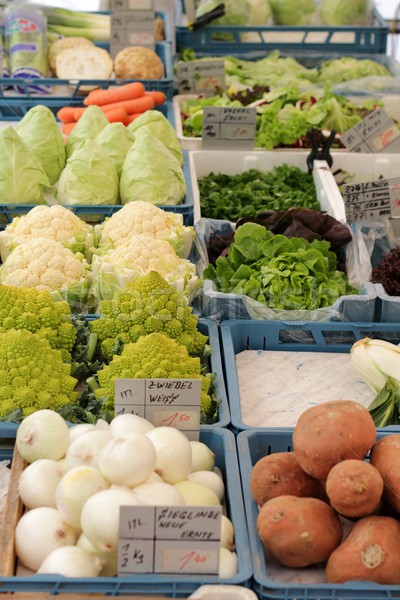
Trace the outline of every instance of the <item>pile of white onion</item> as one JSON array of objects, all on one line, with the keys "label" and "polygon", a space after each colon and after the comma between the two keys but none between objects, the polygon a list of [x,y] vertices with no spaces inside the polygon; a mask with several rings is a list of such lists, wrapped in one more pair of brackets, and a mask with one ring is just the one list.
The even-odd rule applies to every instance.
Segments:
[{"label": "pile of white onion", "polygon": [[[146,419],[128,414],[118,416],[109,424],[100,420],[96,425],[82,424],[69,428],[61,416],[51,410],[40,410],[25,418],[17,430],[16,445],[20,454],[30,464],[22,474],[19,484],[19,492],[26,509],[16,528],[16,552],[19,559],[26,567],[39,573],[50,573],[73,577],[116,576],[119,529],[119,507],[125,505],[172,505],[219,506],[224,500],[224,485],[221,473],[215,465],[215,456],[203,442],[190,442],[180,430],[167,427],[155,427]],[[234,532],[231,520],[222,515],[219,578],[230,578],[237,573],[238,564],[234,546]]]}]

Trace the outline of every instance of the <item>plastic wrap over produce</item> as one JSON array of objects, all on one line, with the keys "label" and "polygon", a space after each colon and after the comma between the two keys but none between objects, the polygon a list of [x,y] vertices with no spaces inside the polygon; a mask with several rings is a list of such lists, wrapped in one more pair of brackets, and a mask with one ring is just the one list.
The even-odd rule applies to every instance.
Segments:
[{"label": "plastic wrap over produce", "polygon": [[[202,292],[195,301],[195,307],[202,315],[215,320],[238,319],[259,319],[293,321],[326,321],[330,320],[351,321],[373,321],[376,292],[373,285],[366,279],[362,282],[352,280],[349,276],[349,283],[359,290],[359,295],[352,294],[340,297],[332,306],[309,310],[289,310],[273,309],[250,297],[242,294],[219,292],[212,281],[205,279],[202,288]],[[207,248],[210,237],[216,234],[221,236],[232,233],[235,224],[225,221],[201,218],[195,225],[196,234],[194,256],[192,257],[196,264],[198,274],[201,278],[209,263]],[[348,274],[367,272],[370,264],[369,256],[365,253],[357,252],[348,248],[346,254],[346,266]],[[369,263],[361,266],[352,263],[360,259]],[[355,239],[348,245],[351,249]]]}]

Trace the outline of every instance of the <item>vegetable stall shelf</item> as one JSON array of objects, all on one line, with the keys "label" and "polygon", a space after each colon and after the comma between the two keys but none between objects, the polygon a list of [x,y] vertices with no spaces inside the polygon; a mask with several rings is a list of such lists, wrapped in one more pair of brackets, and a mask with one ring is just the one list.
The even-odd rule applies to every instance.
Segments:
[{"label": "vegetable stall shelf", "polygon": [[187,26],[181,25],[176,27],[177,47],[178,51],[187,48],[211,54],[217,51],[228,53],[257,50],[286,49],[302,51],[307,50],[347,52],[353,54],[363,52],[379,54],[385,54],[389,29],[385,21],[375,7],[372,22],[369,26],[340,26],[336,27],[320,25],[313,26],[211,26],[202,28],[196,31],[191,31]]},{"label": "vegetable stall shelf", "polygon": [[[0,559],[0,589],[2,593],[11,592],[46,592],[50,594],[90,594],[100,593],[110,596],[133,595],[151,596],[164,595],[176,598],[185,598],[200,586],[206,584],[217,584],[222,582],[217,576],[195,575],[163,575],[149,574],[109,578],[102,577],[94,578],[67,578],[55,575],[14,576],[14,560],[9,561],[10,567],[9,573],[4,571],[5,557],[12,554],[13,536],[9,539],[1,538]],[[200,439],[216,454],[216,465],[222,470],[227,490],[227,512],[234,525],[235,532],[236,550],[238,557],[238,573],[233,577],[223,581],[227,584],[249,586],[252,574],[252,569],[240,480],[236,449],[235,437],[230,431],[220,428],[206,428],[201,430]],[[17,507],[9,502],[5,509],[5,519],[11,519]]]},{"label": "vegetable stall shelf", "polygon": [[[267,455],[279,452],[287,452],[292,450],[292,430],[282,430],[273,432],[264,429],[241,431],[237,437],[238,452],[244,500],[249,532],[250,544],[254,570],[254,580],[252,588],[257,594],[260,600],[371,600],[388,600],[400,597],[400,586],[390,585],[381,585],[366,581],[353,581],[343,584],[329,584],[324,582],[323,568],[317,573],[313,570],[318,578],[318,583],[313,583],[311,574],[306,572],[311,568],[294,570],[277,566],[264,557],[264,551],[262,543],[256,532],[256,523],[258,515],[258,508],[252,497],[250,483],[252,467],[259,459]],[[378,432],[378,439],[391,432]]]},{"label": "vegetable stall shelf", "polygon": [[[251,321],[234,320],[222,322],[221,327],[222,351],[226,377],[227,390],[231,416],[231,425],[234,431],[255,428],[244,421],[239,391],[238,373],[236,365],[236,354],[246,350],[259,350],[297,352],[348,353],[356,340],[366,337],[384,339],[395,344],[400,343],[400,323],[362,323],[314,322],[290,323],[278,321]],[[323,394],[325,382],[321,381],[317,384],[319,393]],[[278,429],[270,427],[262,427],[272,433]],[[391,425],[391,429],[400,429]],[[285,382],[290,387],[290,380]]]}]

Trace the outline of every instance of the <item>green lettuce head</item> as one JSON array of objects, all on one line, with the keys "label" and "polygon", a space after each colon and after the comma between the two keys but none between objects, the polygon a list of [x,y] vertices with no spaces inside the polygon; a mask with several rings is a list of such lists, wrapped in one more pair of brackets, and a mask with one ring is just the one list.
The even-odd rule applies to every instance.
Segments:
[{"label": "green lettuce head", "polygon": [[247,25],[255,26],[256,25],[266,25],[269,21],[271,17],[271,10],[270,5],[268,0],[248,0],[249,8],[250,9],[248,22]]},{"label": "green lettuce head", "polygon": [[69,158],[59,180],[56,191],[56,196],[60,204],[72,205],[76,204],[87,205],[112,205],[118,202],[118,176],[116,168],[104,149],[95,142],[88,140],[77,149]]},{"label": "green lettuce head", "polygon": [[81,144],[87,140],[94,140],[97,136],[109,123],[103,111],[98,106],[92,105],[87,108],[70,134],[69,134],[66,146],[67,157],[70,157],[71,155]]},{"label": "green lettuce head", "polygon": [[320,16],[321,20],[325,25],[332,26],[355,25],[367,25],[371,16],[369,0],[322,0],[320,7]]},{"label": "green lettuce head", "polygon": [[50,109],[43,105],[39,105],[30,109],[16,127],[16,131],[26,146],[40,162],[48,177],[50,184],[53,185],[58,179],[65,165],[66,159],[66,153],[63,138],[54,116]]},{"label": "green lettuce head", "polygon": [[339,83],[370,76],[392,77],[390,71],[383,65],[371,59],[360,59],[345,56],[339,58],[324,62],[320,70],[319,80],[323,82],[334,83]]},{"label": "green lettuce head", "polygon": [[27,147],[16,132],[13,127],[6,127],[0,133],[0,201],[3,203],[28,204],[45,204],[44,187],[50,187],[49,180],[40,162]]},{"label": "green lettuce head", "polygon": [[181,166],[183,162],[183,155],[181,146],[175,130],[164,115],[160,111],[154,110],[144,112],[139,118],[136,119],[128,126],[128,130],[133,133],[136,138],[142,135],[149,134],[158,138],[168,148],[178,161]]},{"label": "green lettuce head", "polygon": [[307,25],[314,19],[316,8],[314,0],[269,0],[275,23],[279,25],[295,26],[300,25]]},{"label": "green lettuce head", "polygon": [[120,181],[120,193],[122,205],[134,201],[146,201],[156,205],[176,205],[181,203],[186,193],[186,185],[182,169],[178,161],[160,140],[150,134],[146,134],[136,139],[125,160]]},{"label": "green lettuce head", "polygon": [[[221,17],[212,21],[210,25],[227,25],[242,26],[248,24],[249,16],[250,12],[249,8],[249,4],[247,0],[224,0],[225,10],[225,14]],[[219,0],[202,0],[196,10],[196,18],[201,16],[213,10],[220,4]]]},{"label": "green lettuce head", "polygon": [[116,168],[118,176],[121,175],[123,164],[127,154],[135,140],[134,136],[124,124],[116,122],[118,123],[108,123],[96,137],[94,141],[104,149]]}]

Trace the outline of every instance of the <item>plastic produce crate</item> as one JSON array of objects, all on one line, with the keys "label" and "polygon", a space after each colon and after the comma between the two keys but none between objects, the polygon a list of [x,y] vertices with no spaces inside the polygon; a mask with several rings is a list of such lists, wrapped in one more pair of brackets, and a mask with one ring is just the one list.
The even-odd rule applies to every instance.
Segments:
[{"label": "plastic produce crate", "polygon": [[[251,470],[254,464],[264,456],[278,452],[292,451],[292,430],[288,431],[271,432],[262,429],[257,431],[243,431],[237,437],[238,452],[242,481],[242,486],[245,505],[254,570],[254,581],[252,587],[259,599],[294,600],[381,600],[398,599],[400,595],[400,586],[388,585],[381,585],[365,581],[353,581],[345,584],[311,583],[300,583],[278,582],[270,576],[268,564],[265,560],[262,542],[256,532],[256,522],[258,514],[258,508],[252,497],[250,485]],[[377,439],[388,434],[380,432]],[[286,566],[281,569],[289,571]]]},{"label": "plastic produce crate", "polygon": [[[229,406],[231,415],[231,424],[235,431],[253,428],[243,421],[235,356],[245,350],[260,350],[306,352],[341,353],[349,353],[353,343],[359,339],[367,337],[382,339],[398,344],[400,340],[400,323],[371,324],[365,323],[340,323],[334,322],[324,323],[312,322],[294,323],[232,320],[221,323],[221,337]],[[295,382],[285,381],[282,385],[287,384],[290,389],[295,389]],[[323,381],[320,382],[321,393],[323,393]],[[271,432],[277,429],[268,427]]]},{"label": "plastic produce crate", "polygon": [[176,27],[177,49],[192,48],[196,51],[200,51],[211,54],[217,50],[227,53],[237,52],[239,47],[242,51],[270,49],[287,49],[300,51],[307,50],[348,52],[352,54],[365,52],[372,53],[386,53],[387,41],[389,28],[384,19],[375,7],[371,25],[365,26],[348,26],[334,27],[321,25],[315,26],[207,26],[193,32],[184,24]]},{"label": "plastic produce crate", "polygon": [[377,301],[378,309],[379,321],[384,323],[391,322],[396,322],[400,323],[400,297],[387,294],[383,285],[379,284],[375,284],[375,288],[377,292]]},{"label": "plastic produce crate", "polygon": [[[67,578],[55,575],[38,575],[23,577],[14,576],[14,564],[10,564],[11,572],[0,578],[0,588],[2,592],[23,592],[28,593],[39,592],[53,594],[84,594],[97,593],[109,596],[131,595],[166,596],[177,598],[185,598],[196,590],[200,585],[222,583],[217,576],[193,575],[172,575],[168,576],[151,574],[109,578]],[[225,584],[249,586],[252,573],[252,568],[248,538],[237,457],[235,437],[230,431],[220,428],[201,429],[200,438],[216,455],[216,465],[221,469],[226,486],[226,494],[227,514],[234,524],[236,549],[238,557],[238,573],[232,578],[223,580]],[[2,556],[1,567],[3,571],[5,567]]]}]

